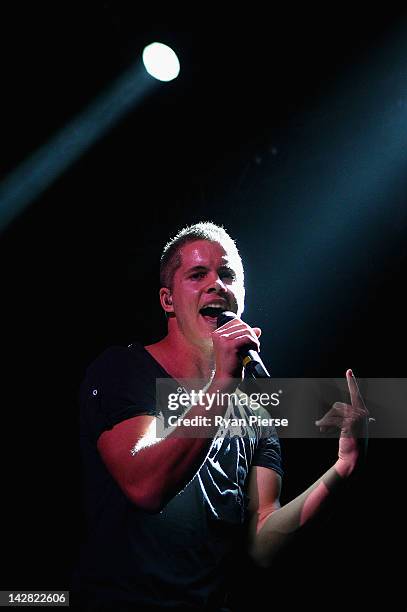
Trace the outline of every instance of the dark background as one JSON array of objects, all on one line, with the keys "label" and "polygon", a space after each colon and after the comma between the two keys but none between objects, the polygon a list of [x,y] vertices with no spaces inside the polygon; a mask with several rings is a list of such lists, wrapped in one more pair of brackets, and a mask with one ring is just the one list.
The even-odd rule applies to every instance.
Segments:
[{"label": "dark background", "polygon": [[[380,204],[355,231],[352,213],[349,218],[350,245],[342,233],[336,245],[316,258],[313,198],[329,181],[327,167],[340,162],[333,155],[335,129],[343,125],[342,149],[365,134],[357,119],[370,95],[400,112],[404,104],[405,81],[374,80],[375,62],[380,63],[394,40],[407,28],[406,15],[400,10],[345,10],[339,3],[318,11],[293,7],[261,9],[255,4],[239,9],[196,5],[187,12],[155,6],[153,12],[122,2],[4,4],[1,9],[2,104],[1,125],[4,178],[110,85],[113,78],[137,59],[144,45],[156,39],[172,45],[181,59],[180,78],[161,87],[125,117],[6,229],[1,238],[3,326],[2,443],[2,589],[68,589],[70,572],[77,556],[82,527],[77,419],[77,392],[87,364],[108,345],[158,341],[166,329],[158,301],[158,270],[161,248],[185,224],[207,219],[224,225],[238,242],[247,271],[247,320],[263,328],[262,349],[266,363],[276,376],[341,377],[350,366],[358,377],[403,377],[403,330],[405,302],[401,289],[406,270],[405,234],[407,181],[402,167]],[[347,602],[390,605],[391,609],[405,609],[404,589],[395,555],[403,555],[405,515],[402,502],[405,440],[372,439],[365,476],[357,481],[347,502],[339,506],[331,521],[291,551],[269,575],[253,574],[243,582],[239,568],[235,572],[239,601],[250,591],[289,605],[298,599],[307,607]],[[282,440],[286,474],[283,503],[303,490],[336,460],[336,440]],[[310,232],[310,250],[302,248],[294,227],[302,215],[305,230]]]}]

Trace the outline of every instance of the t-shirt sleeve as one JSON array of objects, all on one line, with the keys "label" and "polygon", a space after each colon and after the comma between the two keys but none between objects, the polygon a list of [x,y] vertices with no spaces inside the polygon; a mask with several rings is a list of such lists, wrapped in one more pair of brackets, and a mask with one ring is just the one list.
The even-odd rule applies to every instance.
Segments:
[{"label": "t-shirt sleeve", "polygon": [[284,475],[282,464],[282,460],[280,443],[277,434],[275,434],[265,438],[261,438],[254,453],[252,465],[264,467],[271,469],[277,472],[280,476]]},{"label": "t-shirt sleeve", "polygon": [[80,389],[79,399],[80,403],[81,433],[96,440],[105,431],[111,429],[117,424],[127,419],[140,415],[149,415],[154,416],[156,412],[155,401],[155,378],[151,368],[139,355],[128,348],[118,346],[109,348],[96,359],[88,368]]}]

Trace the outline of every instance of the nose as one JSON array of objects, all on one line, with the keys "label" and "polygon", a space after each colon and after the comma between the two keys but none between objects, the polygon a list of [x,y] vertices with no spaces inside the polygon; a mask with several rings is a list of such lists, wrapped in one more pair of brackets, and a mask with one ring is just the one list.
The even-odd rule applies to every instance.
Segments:
[{"label": "nose", "polygon": [[217,273],[216,272],[209,280],[209,282],[207,288],[207,293],[214,293],[218,294],[223,293],[227,294],[227,287]]}]

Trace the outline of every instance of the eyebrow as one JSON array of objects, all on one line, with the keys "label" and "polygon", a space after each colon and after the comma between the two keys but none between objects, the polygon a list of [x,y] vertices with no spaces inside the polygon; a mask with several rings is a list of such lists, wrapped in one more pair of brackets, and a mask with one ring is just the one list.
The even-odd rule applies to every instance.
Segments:
[{"label": "eyebrow", "polygon": [[[201,271],[206,271],[210,269],[206,266],[202,265],[196,265],[198,266],[194,266],[187,270],[185,274],[187,275],[191,273]],[[232,272],[236,274],[235,270],[230,266],[226,264],[222,264],[218,269],[218,270],[223,271],[223,270]]]},{"label": "eyebrow", "polygon": [[201,265],[197,265],[187,270],[185,274],[187,275],[193,272],[200,271],[204,271],[208,270],[208,267]]}]

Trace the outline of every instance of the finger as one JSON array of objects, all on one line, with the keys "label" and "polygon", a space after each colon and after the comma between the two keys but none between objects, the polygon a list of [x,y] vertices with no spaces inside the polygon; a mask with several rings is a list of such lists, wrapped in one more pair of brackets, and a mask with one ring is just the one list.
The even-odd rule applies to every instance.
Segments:
[{"label": "finger", "polygon": [[367,410],[362,396],[359,389],[355,378],[351,369],[348,369],[346,373],[346,377],[348,385],[351,401],[352,406],[357,407],[361,407]]},{"label": "finger", "polygon": [[255,333],[251,333],[253,330],[246,325],[242,326],[236,326],[236,327],[223,330],[219,336],[229,338],[236,338],[242,336],[250,336],[257,345],[259,343],[258,338]]},{"label": "finger", "polygon": [[[230,330],[224,330],[220,335],[220,337],[229,338],[234,338],[245,335],[250,335],[250,330],[247,329],[247,327],[240,327]],[[257,341],[257,337],[254,333],[250,336],[256,341]]]},{"label": "finger", "polygon": [[321,418],[318,422],[322,421],[324,419],[329,418],[332,416],[343,418],[348,417],[355,411],[351,405],[341,402],[335,402],[332,406]]},{"label": "finger", "polygon": [[349,404],[341,402],[335,402],[329,411],[319,419],[316,423],[318,424],[325,421],[326,419],[337,418],[341,419],[345,421],[350,419],[354,421],[358,420],[362,417],[366,417],[367,413],[363,408],[359,407],[355,407]]},{"label": "finger", "polygon": [[335,402],[326,414],[322,416],[319,420],[315,421],[315,425],[319,427],[321,431],[325,431],[327,427],[328,428],[334,427],[341,428],[343,427],[345,423],[349,421],[351,415],[354,410],[351,405],[340,402]]},{"label": "finger", "polygon": [[341,428],[345,420],[342,416],[338,415],[332,415],[328,417],[325,417],[315,422],[315,424],[319,427],[337,427]]},{"label": "finger", "polygon": [[259,351],[259,343],[255,335],[255,337],[254,337],[248,333],[247,334],[241,335],[234,338],[235,344],[237,348],[245,347],[249,347],[251,344],[255,350]]},{"label": "finger", "polygon": [[252,328],[258,338],[261,336],[262,332],[261,328],[257,327],[254,327]]},{"label": "finger", "polygon": [[333,405],[331,410],[336,414],[342,415],[345,418],[352,418],[356,420],[362,417],[366,417],[368,413],[366,409],[362,406],[360,404],[356,407],[352,405],[341,402],[335,402]]},{"label": "finger", "polygon": [[247,328],[246,324],[240,321],[233,320],[233,321],[228,322],[221,326],[215,329],[213,333],[217,334],[221,334],[227,331],[229,331],[233,329],[245,329]]},{"label": "finger", "polygon": [[351,399],[351,402],[352,406],[357,406],[359,402],[359,392],[353,373],[351,369],[346,370],[346,378],[350,395]]}]

